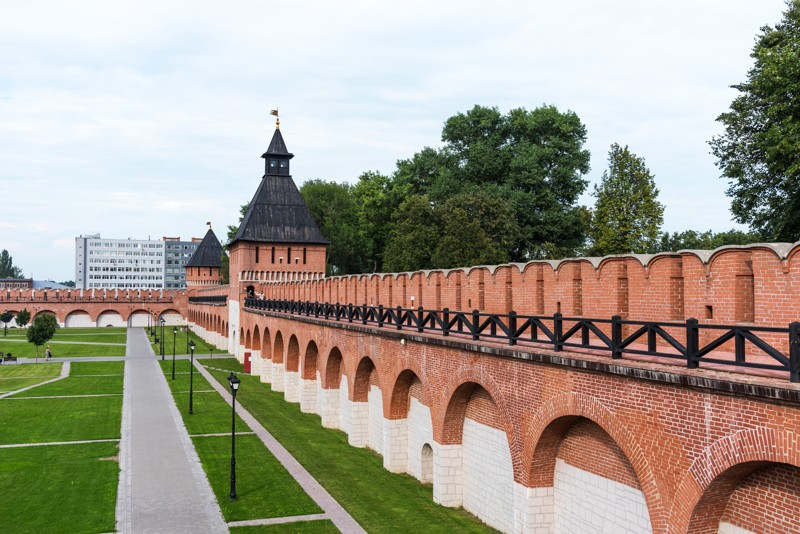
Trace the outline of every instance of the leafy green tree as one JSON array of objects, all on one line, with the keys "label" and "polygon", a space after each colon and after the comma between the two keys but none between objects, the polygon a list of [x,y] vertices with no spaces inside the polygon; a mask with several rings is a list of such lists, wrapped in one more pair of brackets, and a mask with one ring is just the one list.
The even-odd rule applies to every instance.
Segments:
[{"label": "leafy green tree", "polygon": [[433,268],[451,268],[463,266],[507,263],[516,229],[511,208],[505,200],[494,197],[481,191],[472,194],[460,194],[449,199],[440,207],[435,209],[437,213],[436,219],[441,223],[442,232],[432,256]]},{"label": "leafy green tree", "polygon": [[363,238],[366,249],[362,252],[365,256],[364,264],[367,269],[373,272],[382,271],[384,251],[389,240],[392,226],[392,214],[399,205],[407,190],[399,191],[392,179],[377,172],[369,171],[362,174],[352,190],[356,200],[358,209],[357,230]]},{"label": "leafy green tree", "polygon": [[36,358],[38,361],[39,351],[39,347],[48,342],[54,335],[59,326],[54,315],[47,313],[40,313],[35,317],[31,326],[26,333],[28,342],[33,343],[36,348]]},{"label": "leafy green tree", "polygon": [[71,280],[66,281],[58,282],[62,285],[67,286],[65,287],[75,288],[75,281]]},{"label": "leafy green tree", "polygon": [[364,272],[367,267],[366,263],[368,243],[359,229],[359,211],[352,185],[318,180],[306,181],[299,190],[324,238],[331,242],[328,252],[328,274],[338,275]]},{"label": "leafy green tree", "polygon": [[384,266],[387,271],[398,272],[433,268],[432,257],[440,237],[439,226],[433,207],[427,195],[413,195],[403,202],[393,214],[394,225],[384,256]]},{"label": "leafy green tree", "polygon": [[727,194],[732,198],[731,210],[736,221],[747,224],[766,239],[792,242],[800,238],[800,151],[798,147],[800,136],[800,23],[800,1],[789,0],[782,21],[774,27],[763,26],[751,54],[755,63],[748,73],[746,82],[732,86],[741,93],[731,103],[730,110],[716,118],[725,128],[725,132],[709,141],[723,177],[728,180]]},{"label": "leafy green tree", "polygon": [[627,253],[656,253],[660,228],[663,221],[664,206],[657,201],[658,193],[653,176],[645,165],[644,159],[630,152],[627,146],[623,148],[614,142],[611,146],[608,158],[609,168],[604,172],[600,184],[595,186],[593,194],[597,199],[590,223],[590,233],[593,243],[592,251],[596,254],[601,255]]},{"label": "leafy green tree", "polygon": [[7,250],[3,249],[0,253],[0,278],[22,278],[23,276],[21,268],[13,264],[13,259]]},{"label": "leafy green tree", "polygon": [[27,325],[30,320],[31,314],[27,309],[23,308],[22,310],[17,313],[15,320],[18,327],[23,328]]},{"label": "leafy green tree", "polygon": [[715,233],[710,230],[703,232],[699,232],[692,230],[671,233],[667,232],[660,237],[658,250],[661,252],[674,252],[687,249],[692,250],[710,250],[727,245],[743,245],[760,242],[760,238],[758,234],[750,232],[745,232],[733,229],[725,232]]},{"label": "leafy green tree", "polygon": [[406,188],[410,194],[426,194],[436,206],[454,196],[482,191],[504,200],[511,208],[516,223],[509,260],[520,261],[556,254],[568,254],[583,243],[584,235],[578,198],[588,184],[582,177],[589,171],[589,152],[584,149],[586,129],[574,112],[560,112],[553,106],[543,106],[530,111],[523,108],[514,109],[504,116],[495,108],[476,106],[469,111],[450,117],[444,125],[442,136],[445,145],[438,151],[426,148],[409,160],[400,161],[394,178],[400,188]]},{"label": "leafy green tree", "polygon": [[0,321],[3,322],[4,326],[4,337],[6,337],[7,336],[8,324],[14,317],[13,313],[9,311],[6,311],[1,314],[0,315]]}]

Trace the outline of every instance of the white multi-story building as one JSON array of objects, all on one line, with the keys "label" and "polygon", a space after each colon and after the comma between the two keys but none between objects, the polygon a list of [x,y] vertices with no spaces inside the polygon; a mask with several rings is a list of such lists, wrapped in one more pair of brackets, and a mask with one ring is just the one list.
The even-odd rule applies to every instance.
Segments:
[{"label": "white multi-story building", "polygon": [[[98,234],[80,236],[76,238],[75,271],[76,288],[89,289],[179,289],[186,285],[177,269],[181,271],[199,243],[193,241],[182,242],[177,238],[165,238],[161,240],[104,239]],[[171,253],[167,254],[167,243],[170,249],[180,246],[180,255]]]}]

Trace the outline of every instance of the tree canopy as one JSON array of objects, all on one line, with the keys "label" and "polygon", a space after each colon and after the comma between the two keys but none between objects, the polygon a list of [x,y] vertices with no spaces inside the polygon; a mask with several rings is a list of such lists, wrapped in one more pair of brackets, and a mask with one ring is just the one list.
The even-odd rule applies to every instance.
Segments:
[{"label": "tree canopy", "polygon": [[645,164],[644,159],[630,152],[627,146],[623,147],[615,143],[610,148],[608,159],[609,169],[604,172],[600,184],[595,186],[593,194],[597,199],[591,218],[589,233],[592,239],[592,253],[598,255],[629,253],[652,253],[657,252],[658,239],[663,218],[664,206],[657,201],[658,193],[653,176]]},{"label": "tree canopy", "polygon": [[22,278],[23,274],[21,268],[13,264],[13,259],[7,250],[3,249],[0,253],[0,278]]},{"label": "tree canopy", "polygon": [[709,141],[718,167],[729,184],[727,194],[732,198],[731,211],[738,222],[748,224],[766,240],[794,241],[800,238],[800,1],[789,0],[782,20],[774,27],[764,26],[751,53],[754,63],[745,82],[731,86],[740,93],[732,102],[729,110],[716,118],[725,128],[725,132]]},{"label": "tree canopy", "polygon": [[39,354],[39,347],[49,341],[54,335],[59,326],[54,315],[47,313],[40,313],[35,317],[31,326],[26,333],[28,342],[33,343],[36,348],[36,353],[37,359]]},{"label": "tree canopy", "polygon": [[23,328],[27,325],[30,320],[31,315],[29,311],[25,308],[18,312],[15,318],[16,323],[18,327]]}]

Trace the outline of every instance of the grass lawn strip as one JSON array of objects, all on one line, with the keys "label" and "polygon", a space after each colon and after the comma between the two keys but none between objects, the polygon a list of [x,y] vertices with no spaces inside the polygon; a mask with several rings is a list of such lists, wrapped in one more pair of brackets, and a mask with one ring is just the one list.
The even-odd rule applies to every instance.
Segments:
[{"label": "grass lawn strip", "polygon": [[322,521],[304,521],[276,524],[245,526],[230,526],[230,530],[231,534],[295,534],[299,533],[308,534],[338,534],[339,532],[334,523],[328,520]]},{"label": "grass lawn strip", "polygon": [[322,428],[319,415],[301,413],[298,404],[286,402],[282,393],[273,392],[268,384],[262,384],[257,376],[242,374],[242,365],[233,358],[210,361],[204,358],[201,364],[218,367],[225,370],[208,369],[216,379],[227,388],[227,375],[233,369],[242,381],[236,398],[369,533],[390,532],[496,532],[462,509],[451,509],[434,504],[432,497],[432,487],[424,485],[409,475],[390,473],[383,468],[382,457],[367,449],[351,447],[347,442],[347,435],[340,431]]},{"label": "grass lawn strip", "polygon": [[60,375],[61,371],[61,363],[54,362],[40,365],[30,364],[4,365],[0,365],[0,378],[31,377],[56,377]]},{"label": "grass lawn strip", "polygon": [[123,361],[116,361],[114,362],[72,362],[71,367],[70,376],[85,375],[98,375],[123,374],[125,362]]},{"label": "grass lawn strip", "polygon": [[71,376],[12,396],[11,398],[30,397],[63,396],[108,395],[114,394],[121,395],[123,392],[123,375],[115,375],[113,376],[83,376],[77,377]]},{"label": "grass lawn strip", "polygon": [[[167,359],[171,359],[173,352],[173,337],[175,337],[175,353],[178,355],[189,355],[191,351],[188,346],[188,341],[195,341],[195,349],[194,353],[196,358],[212,354],[212,350],[219,354],[223,352],[220,349],[202,339],[193,332],[190,332],[188,340],[186,332],[181,330],[179,326],[177,336],[173,336],[172,327],[164,326],[164,354]],[[160,357],[161,351],[161,347],[160,342],[155,344],[154,337],[148,335],[148,338],[156,355]],[[161,338],[161,327],[156,327],[156,337]]]},{"label": "grass lawn strip", "polygon": [[59,442],[104,439],[120,439],[122,396],[108,397],[53,398],[37,399],[0,400],[0,444]]},{"label": "grass lawn strip", "polygon": [[90,443],[82,444],[4,449],[0,457],[0,493],[4,499],[3,511],[0,515],[0,532],[27,534],[47,533],[52,534],[83,532],[113,532],[115,528],[115,512],[118,470],[117,443]]},{"label": "grass lawn strip", "polygon": [[258,437],[254,435],[236,436],[237,485],[237,500],[230,500],[230,480],[231,438],[229,433],[227,436],[209,437],[193,437],[193,442],[226,521],[232,521],[318,514],[323,512],[303,490],[288,471],[275,459]]},{"label": "grass lawn strip", "polygon": [[[278,461],[269,452],[261,441],[237,415],[237,433],[236,444],[237,474],[237,500],[230,501],[231,417],[231,408],[217,392],[193,395],[193,415],[188,415],[188,393],[183,393],[188,387],[189,375],[176,375],[175,382],[171,378],[171,362],[160,362],[185,425],[194,445],[226,521],[256,519],[321,513],[320,509]],[[210,384],[196,371],[194,378],[194,384],[211,390]],[[188,361],[181,361],[188,367]]]}]

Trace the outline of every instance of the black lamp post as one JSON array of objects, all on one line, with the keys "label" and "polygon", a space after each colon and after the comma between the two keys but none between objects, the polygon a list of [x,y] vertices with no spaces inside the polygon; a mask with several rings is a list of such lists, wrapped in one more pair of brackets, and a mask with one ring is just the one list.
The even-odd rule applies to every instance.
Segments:
[{"label": "black lamp post", "polygon": [[177,331],[177,327],[173,327],[173,348],[172,369],[172,380],[176,379],[175,378],[175,366],[176,340],[175,342]]},{"label": "black lamp post", "polygon": [[236,499],[236,486],[235,463],[235,404],[236,394],[240,385],[240,381],[236,375],[232,371],[228,377],[232,395],[232,442],[230,488],[230,499]]},{"label": "black lamp post", "polygon": [[189,343],[191,354],[190,377],[190,387],[189,408],[189,414],[193,414],[193,356],[195,345],[193,341]]},{"label": "black lamp post", "polygon": [[164,330],[165,320],[162,316],[161,320],[160,318],[161,330],[160,349],[162,361],[165,359],[164,348]]}]

